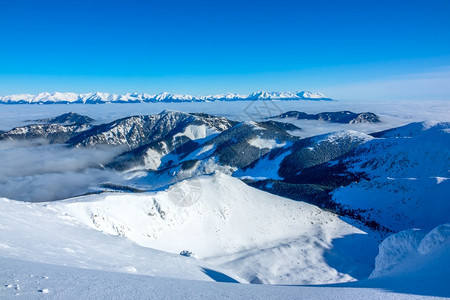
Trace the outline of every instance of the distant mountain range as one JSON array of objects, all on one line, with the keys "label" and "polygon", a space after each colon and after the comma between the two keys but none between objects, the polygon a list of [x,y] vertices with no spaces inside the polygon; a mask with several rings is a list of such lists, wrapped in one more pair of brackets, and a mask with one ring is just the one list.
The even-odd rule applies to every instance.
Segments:
[{"label": "distant mountain range", "polygon": [[234,93],[230,93],[204,96],[196,96],[164,92],[159,94],[133,93],[122,94],[100,93],[100,92],[84,94],[53,92],[55,93],[44,92],[36,95],[28,94],[9,95],[0,97],[0,103],[7,104],[67,104],[72,103],[87,104],[110,103],[147,103],[170,102],[198,102],[221,101],[239,101],[262,100],[312,100],[316,101],[320,100],[331,101],[333,99],[325,97],[322,93],[313,93],[308,91],[292,92],[267,92],[261,91],[243,95]]}]

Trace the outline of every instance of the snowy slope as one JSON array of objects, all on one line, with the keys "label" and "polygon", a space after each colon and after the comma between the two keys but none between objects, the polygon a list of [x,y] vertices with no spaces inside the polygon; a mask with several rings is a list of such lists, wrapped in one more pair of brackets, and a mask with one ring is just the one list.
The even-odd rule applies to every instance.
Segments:
[{"label": "snowy slope", "polygon": [[372,134],[372,136],[380,138],[385,138],[396,137],[400,138],[413,137],[421,134],[433,127],[435,130],[441,128],[448,128],[448,124],[444,123],[440,123],[431,121],[425,121],[421,122],[415,122],[408,124],[404,126],[394,128],[378,132]]},{"label": "snowy slope", "polygon": [[160,102],[196,102],[219,101],[230,101],[263,100],[332,100],[319,93],[314,93],[307,91],[299,92],[255,92],[247,95],[231,94],[223,94],[203,96],[197,96],[177,94],[164,92],[159,94],[152,95],[148,94],[129,93],[121,95],[99,92],[86,94],[64,93],[56,92],[52,93],[46,92],[35,95],[25,94],[15,95],[11,95],[0,97],[0,103],[11,104],[49,104],[62,103],[66,104],[73,103],[88,103],[92,104],[99,103],[137,103]]},{"label": "snowy slope", "polygon": [[362,144],[373,139],[371,136],[355,131],[341,131],[303,139],[299,139],[294,143],[288,143],[261,156],[257,161],[245,168],[234,173],[233,175],[239,177],[261,179],[265,178],[276,179],[289,179],[301,173],[302,169],[321,164],[345,154]]},{"label": "snowy slope", "polygon": [[[20,297],[26,299],[71,299],[75,297],[79,299],[239,299],[359,299],[425,299],[419,294],[448,296],[445,286],[438,291],[432,292],[425,282],[399,282],[389,278],[389,284],[380,283],[374,280],[363,283],[359,281],[357,286],[347,284],[335,286],[291,286],[238,284],[177,279],[85,269],[56,265],[50,265],[0,257],[0,281],[2,285],[0,289],[0,297],[7,299]],[[401,288],[397,288],[392,284],[402,284]]]},{"label": "snowy slope", "polygon": [[178,278],[205,280],[212,279],[203,273],[200,268],[208,266],[198,261],[139,246],[129,240],[117,236],[107,235],[87,227],[68,215],[51,210],[46,204],[27,203],[0,198],[0,226],[1,230],[0,249],[0,257],[19,259],[27,261],[46,263],[65,266],[119,272]]},{"label": "snowy slope", "polygon": [[354,173],[364,173],[367,180],[363,179],[348,186],[337,189],[333,193],[333,201],[355,210],[363,210],[362,213],[379,223],[395,231],[399,231],[414,227],[430,229],[440,224],[449,222],[450,203],[448,199],[448,192],[450,188],[449,174],[450,166],[450,144],[449,123],[439,123],[421,130],[411,135],[410,126],[392,130],[387,138],[381,138],[370,141],[357,148],[352,155],[342,160],[349,172]]},{"label": "snowy slope", "polygon": [[[348,235],[366,235],[362,231],[341,221],[334,215],[306,203],[292,201],[251,188],[237,179],[220,173],[209,176],[205,176],[181,182],[164,191],[151,194],[105,194],[49,203],[47,207],[63,214],[67,214],[92,228],[109,234],[125,236],[141,245],[178,254],[185,249],[197,257],[219,266],[238,276],[243,282],[286,283],[284,284],[339,282],[352,280],[351,276],[341,273],[328,265],[324,257],[324,252],[332,248],[332,240]],[[371,265],[370,259],[366,264]]]},{"label": "snowy slope", "polygon": [[[122,170],[154,170],[158,172],[148,174],[148,181],[170,183],[194,175],[208,174],[217,169],[223,172],[225,168],[233,172],[240,167],[246,166],[257,160],[266,153],[273,149],[282,147],[299,138],[290,135],[276,123],[257,122],[241,122],[225,130],[213,130],[200,126],[188,127],[163,141],[149,144],[118,157],[116,161],[124,161],[120,166]],[[173,140],[177,138],[184,138],[177,143]],[[179,147],[169,146],[179,143]]]},{"label": "snowy slope", "polygon": [[446,223],[438,226],[429,232],[417,229],[412,229],[394,234],[381,243],[379,249],[379,254],[376,259],[375,269],[371,275],[371,278],[381,278],[380,281],[387,280],[399,281],[400,278],[404,282],[415,282],[418,288],[430,282],[435,282],[434,292],[443,296],[450,296],[450,289],[448,285],[450,281],[450,224]]},{"label": "snowy slope", "polygon": [[205,282],[213,280],[232,282],[232,278],[218,272],[198,260],[170,254],[138,246],[121,237],[106,235],[86,227],[67,215],[58,214],[44,206],[0,199],[0,222],[2,239],[0,245],[0,297],[7,299],[19,296],[29,299],[43,298],[58,299],[76,298],[91,299],[134,298],[183,298],[202,299],[207,298],[222,299],[247,299],[251,298],[296,299],[422,299],[424,295],[450,297],[450,291],[447,284],[449,260],[448,255],[448,225],[441,226],[428,234],[421,242],[426,250],[420,260],[416,260],[414,264],[404,263],[395,270],[406,270],[407,272],[392,272],[386,276],[372,279],[335,285],[309,286],[244,285],[238,284]]}]

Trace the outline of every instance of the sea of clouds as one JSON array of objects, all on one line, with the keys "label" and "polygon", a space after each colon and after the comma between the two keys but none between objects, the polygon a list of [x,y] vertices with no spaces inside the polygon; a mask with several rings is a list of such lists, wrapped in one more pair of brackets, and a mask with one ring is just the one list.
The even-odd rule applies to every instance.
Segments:
[{"label": "sea of clouds", "polygon": [[41,201],[51,201],[70,197],[94,191],[99,184],[113,180],[119,176],[115,171],[102,167],[117,155],[120,149],[119,147],[84,148],[69,148],[64,145],[48,145],[44,140],[37,140],[30,142],[18,142],[4,141],[0,142],[0,196],[12,199],[32,202]]}]

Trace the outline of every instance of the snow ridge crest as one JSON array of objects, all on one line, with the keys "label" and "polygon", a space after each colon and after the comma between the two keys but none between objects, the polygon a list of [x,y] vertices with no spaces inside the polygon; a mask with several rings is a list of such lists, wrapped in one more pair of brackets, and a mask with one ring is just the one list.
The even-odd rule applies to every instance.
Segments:
[{"label": "snow ridge crest", "polygon": [[99,92],[83,94],[54,92],[53,93],[45,92],[36,95],[28,94],[23,94],[0,96],[0,103],[7,104],[54,104],[58,103],[65,104],[73,103],[86,104],[109,103],[146,103],[169,102],[198,102],[221,101],[242,101],[265,100],[309,100],[320,101],[318,100],[332,101],[332,99],[327,97],[320,93],[315,93],[307,91],[287,92],[266,92],[262,91],[244,95],[235,93],[231,93],[201,96],[195,96],[184,94],[171,93],[165,92],[157,94],[137,93],[116,94]]}]

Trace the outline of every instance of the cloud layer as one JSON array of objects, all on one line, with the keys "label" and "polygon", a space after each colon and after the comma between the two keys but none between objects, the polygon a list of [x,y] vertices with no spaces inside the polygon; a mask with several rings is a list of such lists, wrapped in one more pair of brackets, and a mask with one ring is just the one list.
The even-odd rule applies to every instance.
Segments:
[{"label": "cloud layer", "polygon": [[102,148],[90,149],[68,148],[61,145],[48,145],[34,142],[0,142],[0,187],[0,196],[18,200],[36,202],[57,200],[93,191],[95,186],[100,183],[109,181],[119,176],[116,172],[103,168],[103,164],[107,163],[121,150],[117,148]]}]

